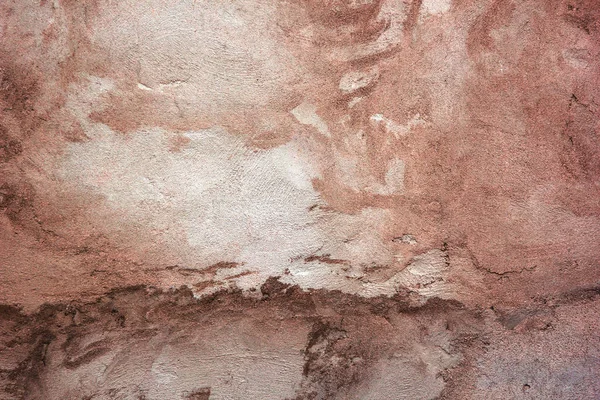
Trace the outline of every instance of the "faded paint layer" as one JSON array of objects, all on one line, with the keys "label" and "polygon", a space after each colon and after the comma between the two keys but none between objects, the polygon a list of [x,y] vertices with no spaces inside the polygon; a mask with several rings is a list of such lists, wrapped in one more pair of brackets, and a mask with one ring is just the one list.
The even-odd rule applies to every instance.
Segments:
[{"label": "faded paint layer", "polygon": [[[29,346],[9,353],[37,360],[37,370],[7,361],[9,387],[35,381],[30,398],[136,398],[318,398],[503,398],[525,396],[571,399],[597,395],[595,367],[578,363],[570,376],[549,358],[543,369],[522,360],[523,369],[510,369],[523,345],[529,358],[536,346],[580,340],[584,348],[597,349],[580,323],[597,310],[594,298],[574,299],[574,293],[595,293],[600,277],[600,9],[594,0],[392,0],[212,1],[7,0],[0,5],[0,301],[8,307],[6,323],[31,332]],[[132,306],[140,315],[149,312],[149,291],[187,300],[172,322],[166,317],[151,326],[141,316],[125,334],[96,324],[110,315],[91,306],[117,290],[138,287]],[[197,321],[174,328],[192,304],[234,296],[240,317],[220,313],[210,329]],[[60,330],[48,325],[71,301],[99,316]],[[441,325],[446,310],[461,310],[474,329],[454,335]],[[345,327],[333,317],[331,309],[356,300],[366,308]],[[265,302],[273,285],[291,290],[298,298]],[[436,332],[421,332],[428,307],[434,307]],[[513,388],[511,383],[531,371],[538,381]],[[298,318],[269,319],[270,313],[298,311]],[[544,382],[557,386],[560,380],[574,389],[535,389]],[[85,368],[74,373],[69,362],[82,357]],[[135,329],[152,332],[150,340],[136,340]],[[359,327],[362,322],[376,331],[370,339]],[[280,378],[271,382],[257,375],[256,369]],[[317,302],[313,311],[304,310],[306,298]],[[581,317],[560,313],[581,308]],[[382,301],[395,312],[381,314]],[[44,307],[52,307],[52,318],[43,315]],[[134,342],[139,354],[124,349]],[[502,342],[511,350],[502,359]],[[43,342],[43,358],[34,355]]]}]

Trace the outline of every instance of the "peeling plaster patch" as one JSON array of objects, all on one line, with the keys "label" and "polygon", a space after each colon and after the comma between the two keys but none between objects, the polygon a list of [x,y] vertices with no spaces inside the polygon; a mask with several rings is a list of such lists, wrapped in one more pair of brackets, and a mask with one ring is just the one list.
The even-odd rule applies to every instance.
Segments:
[{"label": "peeling plaster patch", "polygon": [[317,114],[317,108],[312,104],[306,102],[302,102],[302,103],[292,110],[291,111],[292,115],[302,124],[311,126],[315,128],[319,132],[323,135],[327,137],[331,137],[331,135],[328,127],[324,120]]},{"label": "peeling plaster patch", "polygon": [[421,4],[421,9],[422,13],[431,15],[435,15],[445,13],[449,11],[451,7],[451,0],[424,0]]},{"label": "peeling plaster patch", "polygon": [[140,90],[150,91],[154,90],[153,89],[141,83],[138,83],[137,86]]},{"label": "peeling plaster patch", "polygon": [[444,299],[450,299],[460,297],[461,294],[470,290],[466,285],[472,285],[473,288],[480,287],[481,282],[473,278],[473,274],[477,272],[472,264],[465,264],[463,259],[456,259],[451,265],[449,256],[447,252],[439,249],[432,249],[422,254],[415,256],[407,267],[390,279],[399,287],[407,288],[421,295],[424,299],[436,297]]},{"label": "peeling plaster patch", "polygon": [[184,134],[190,141],[184,150],[175,154],[169,152],[168,137],[159,130],[143,131],[124,137],[104,128],[97,129],[92,141],[81,144],[72,144],[63,163],[60,178],[73,183],[73,190],[80,193],[97,193],[106,199],[107,206],[95,208],[93,212],[99,229],[116,239],[124,234],[125,226],[120,222],[110,222],[109,215],[117,213],[119,221],[140,225],[158,242],[170,247],[176,255],[168,262],[186,265],[191,268],[201,268],[226,260],[247,264],[250,270],[261,270],[266,276],[279,274],[291,258],[314,252],[323,242],[314,226],[316,219],[307,210],[320,200],[311,185],[311,179],[318,175],[303,159],[293,143],[265,151],[254,151],[245,147],[242,140],[219,129],[190,132]]},{"label": "peeling plaster patch", "polygon": [[376,66],[367,70],[359,71],[352,71],[345,74],[341,79],[339,83],[339,89],[344,93],[348,94],[361,89],[368,87],[372,85],[378,80],[379,76],[379,70]]},{"label": "peeling plaster patch", "polygon": [[286,274],[279,279],[283,282],[299,286],[306,289],[325,287],[330,290],[338,290],[367,297],[373,297],[381,295],[393,295],[397,289],[396,282],[392,280],[381,282],[369,282],[370,269],[375,266],[396,266],[397,256],[386,244],[380,232],[388,230],[387,224],[391,219],[390,211],[376,208],[368,208],[355,215],[350,215],[338,213],[323,216],[322,227],[325,236],[329,238],[315,255],[327,255],[329,259],[341,261],[332,263],[321,262],[316,258],[310,261],[302,260],[296,260],[291,263]]},{"label": "peeling plaster patch", "polygon": [[390,119],[383,116],[383,114],[375,114],[370,117],[371,122],[379,125],[383,125],[387,131],[391,133],[397,138],[407,135],[411,130],[417,126],[426,124],[426,121],[421,118],[420,114],[417,113],[405,124],[402,125]]},{"label": "peeling plaster patch", "polygon": [[344,272],[342,269],[329,266],[325,266],[317,262],[305,264],[294,263],[289,267],[290,274],[280,277],[281,282],[288,284],[297,285],[304,289],[319,289],[323,288],[322,282],[326,282],[326,290],[338,290],[344,293],[356,295],[369,298],[380,296],[393,296],[397,291],[397,285],[393,282],[374,283],[364,279],[367,275],[359,269],[355,268],[350,268]]},{"label": "peeling plaster patch", "polygon": [[[190,272],[178,280],[166,282],[168,286],[206,282],[208,276],[201,274],[204,268],[226,261],[238,264],[223,273],[214,273],[210,279],[224,287],[234,285],[243,289],[256,289],[270,277],[289,274],[289,279],[303,288],[326,288],[372,296],[395,293],[394,282],[373,284],[361,282],[365,269],[373,265],[392,265],[398,259],[381,235],[390,216],[388,211],[374,208],[366,209],[355,215],[334,212],[310,211],[313,205],[323,203],[312,186],[312,179],[320,175],[304,158],[298,145],[293,142],[267,150],[253,150],[246,147],[243,140],[220,129],[187,132],[183,136],[189,140],[185,148],[175,154],[169,151],[169,133],[156,129],[121,135],[100,124],[89,130],[91,141],[70,144],[58,175],[67,185],[73,196],[100,196],[106,200],[89,209],[89,220],[94,222],[94,230],[117,244],[130,243],[129,231],[134,231],[136,240],[145,240],[138,247],[147,251],[137,253],[141,263],[180,265]],[[380,194],[393,194],[403,191],[404,161],[395,159],[390,161],[384,184],[371,183],[370,189]],[[329,263],[325,260],[303,261],[311,255],[327,255],[333,259],[352,260],[352,265]]]}]

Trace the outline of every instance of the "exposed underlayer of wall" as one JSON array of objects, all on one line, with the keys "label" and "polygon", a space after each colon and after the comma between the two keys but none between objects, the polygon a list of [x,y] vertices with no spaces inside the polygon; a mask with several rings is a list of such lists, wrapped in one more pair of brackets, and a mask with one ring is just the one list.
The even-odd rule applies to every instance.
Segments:
[{"label": "exposed underlayer of wall", "polygon": [[0,399],[580,399],[600,397],[600,6],[596,0],[177,0],[7,0],[0,3]]},{"label": "exposed underlayer of wall", "polygon": [[23,315],[17,308],[2,307],[0,325],[2,336],[0,382],[3,398],[57,399],[429,399],[593,399],[600,393],[600,338],[597,327],[600,316],[600,290],[583,290],[552,298],[543,298],[519,310],[499,307],[474,311],[455,301],[433,300],[415,307],[408,293],[369,299],[333,291],[317,290],[309,293],[271,279],[262,286],[262,299],[250,299],[239,292],[219,293],[198,301],[188,289],[165,292],[138,287],[114,291],[94,302],[47,305],[34,315]]}]

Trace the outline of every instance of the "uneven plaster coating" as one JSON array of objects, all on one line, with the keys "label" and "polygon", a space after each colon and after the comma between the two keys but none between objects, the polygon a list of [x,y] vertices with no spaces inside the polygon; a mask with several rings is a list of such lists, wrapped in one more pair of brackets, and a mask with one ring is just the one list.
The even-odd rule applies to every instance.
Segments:
[{"label": "uneven plaster coating", "polygon": [[594,0],[404,0],[200,1],[18,0],[0,3],[0,391],[0,398],[234,399],[238,398],[359,399],[593,398],[599,394],[597,357],[596,322],[600,258],[600,90],[600,9]]}]

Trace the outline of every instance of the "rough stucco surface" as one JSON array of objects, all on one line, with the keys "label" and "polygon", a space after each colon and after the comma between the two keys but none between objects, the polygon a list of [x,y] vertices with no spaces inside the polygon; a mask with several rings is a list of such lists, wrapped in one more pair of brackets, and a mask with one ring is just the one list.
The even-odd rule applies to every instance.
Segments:
[{"label": "rough stucco surface", "polygon": [[200,0],[7,0],[0,3],[0,399],[590,399],[600,397],[600,6],[596,0],[363,0],[234,1]]}]

